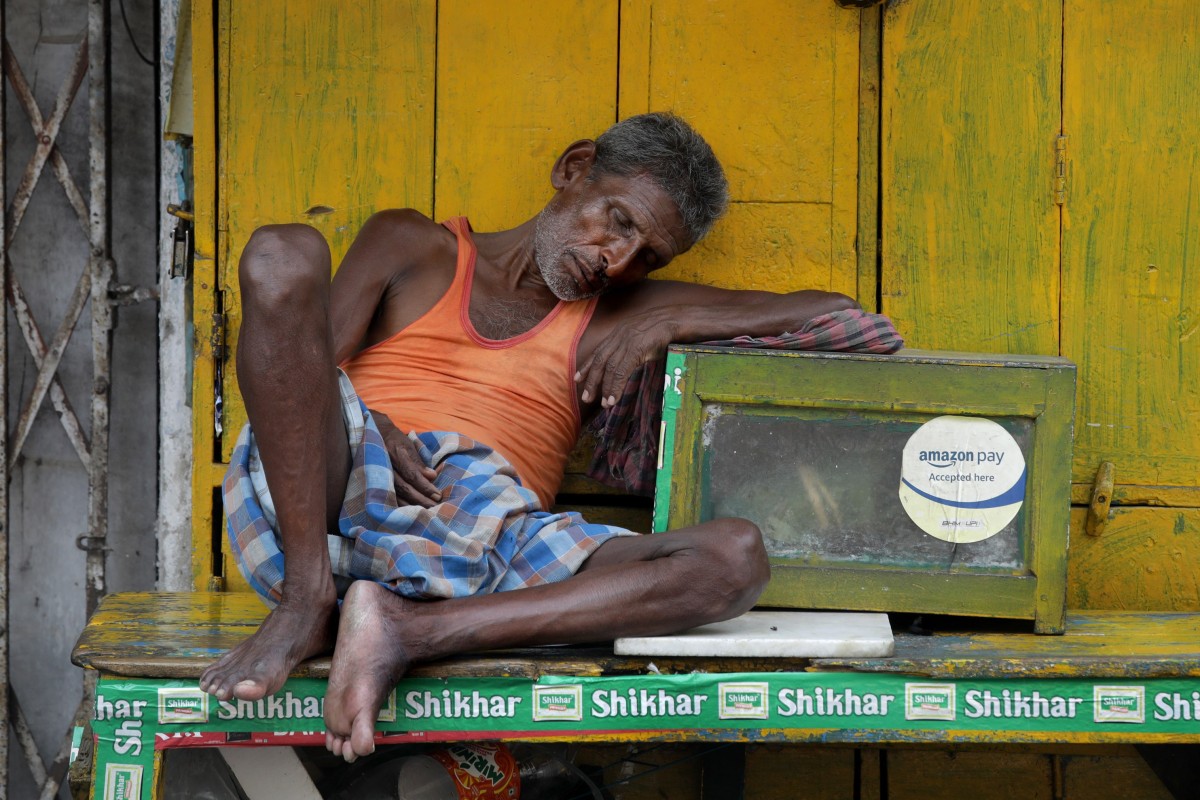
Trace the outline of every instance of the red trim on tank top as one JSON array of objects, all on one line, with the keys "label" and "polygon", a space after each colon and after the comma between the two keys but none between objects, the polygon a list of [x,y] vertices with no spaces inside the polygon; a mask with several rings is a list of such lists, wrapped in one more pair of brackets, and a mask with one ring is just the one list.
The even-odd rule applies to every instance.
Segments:
[{"label": "red trim on tank top", "polygon": [[528,331],[511,338],[500,340],[495,340],[484,337],[477,332],[470,320],[469,311],[474,272],[477,259],[477,250],[470,236],[470,228],[468,224],[461,232],[456,232],[459,237],[460,246],[465,242],[467,246],[467,264],[460,305],[460,322],[467,336],[478,345],[488,349],[505,349],[522,343],[534,337],[552,323],[568,304],[561,299],[552,310],[536,325]]},{"label": "red trim on tank top", "polygon": [[572,406],[574,410],[577,426],[582,427],[582,418],[579,403],[579,395],[574,376],[577,370],[577,347],[592,318],[599,301],[599,296],[595,296],[588,301],[589,305],[585,312],[572,340],[568,360],[568,384],[570,388],[572,399]]},{"label": "red trim on tank top", "polygon": [[453,301],[451,296],[455,287],[459,282],[463,261],[458,257],[457,232],[450,224],[460,219],[469,228],[469,222],[464,218],[457,218],[441,223],[444,227],[456,236],[456,267],[454,276],[450,285],[438,299],[433,306],[418,318],[386,338],[354,353],[337,366],[341,368],[358,356],[368,353],[389,343],[408,330],[422,322],[441,309],[443,305]]}]

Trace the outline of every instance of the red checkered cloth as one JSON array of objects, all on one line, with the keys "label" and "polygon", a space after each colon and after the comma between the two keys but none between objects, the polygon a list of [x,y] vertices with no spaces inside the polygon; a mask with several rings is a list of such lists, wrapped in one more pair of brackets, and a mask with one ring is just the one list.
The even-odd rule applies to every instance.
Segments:
[{"label": "red checkered cloth", "polygon": [[[602,483],[640,495],[652,496],[656,477],[657,453],[664,383],[661,379],[665,356],[642,366],[631,375],[616,405],[597,414],[587,427],[599,440],[586,474]],[[758,338],[744,336],[729,340],[704,342],[709,345],[754,348],[888,354],[903,347],[903,340],[888,317],[856,310],[843,310],[813,318],[798,331],[777,336]]]}]

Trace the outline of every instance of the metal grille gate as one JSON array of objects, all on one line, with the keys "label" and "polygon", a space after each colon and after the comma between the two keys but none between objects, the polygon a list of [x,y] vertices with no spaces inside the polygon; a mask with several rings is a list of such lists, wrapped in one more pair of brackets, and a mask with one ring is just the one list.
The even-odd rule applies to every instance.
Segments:
[{"label": "metal grille gate", "polygon": [[[6,122],[0,111],[0,194],[5,212],[0,218],[0,281],[23,338],[37,368],[37,378],[22,402],[15,430],[0,438],[0,625],[0,678],[5,683],[0,695],[0,800],[8,796],[9,725],[44,798],[55,797],[67,771],[71,738],[69,730],[49,765],[39,753],[20,701],[9,680],[8,486],[14,466],[40,408],[48,396],[68,438],[88,473],[87,532],[75,542],[86,551],[86,604],[89,617],[106,589],[105,560],[108,525],[108,456],[111,340],[114,302],[130,293],[115,285],[110,236],[110,201],[108,189],[109,0],[88,0],[87,35],[80,44],[72,68],[48,115],[43,115],[8,42],[0,10],[0,40],[3,44],[3,78],[0,82],[0,110],[5,107],[6,91],[12,91],[36,137],[37,145],[11,198],[5,196]],[[48,343],[34,320],[9,253],[36,186],[45,175],[47,167],[68,198],[90,247],[81,268],[65,315]],[[68,340],[88,304],[92,328],[93,379],[90,397],[90,435],[85,432],[56,373]],[[88,193],[86,201],[58,146],[59,127],[86,78],[89,113],[89,148]],[[0,414],[8,418],[7,314],[0,314]],[[86,673],[72,728],[90,717],[95,673]]]}]

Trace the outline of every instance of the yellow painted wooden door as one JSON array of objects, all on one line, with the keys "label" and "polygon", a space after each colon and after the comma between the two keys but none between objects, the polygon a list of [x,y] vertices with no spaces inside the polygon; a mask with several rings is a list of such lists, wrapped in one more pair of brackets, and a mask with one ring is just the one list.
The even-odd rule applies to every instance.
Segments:
[{"label": "yellow painted wooden door", "polygon": [[1098,539],[1072,532],[1072,581],[1076,605],[1106,608],[1200,609],[1200,355],[1200,88],[1200,4],[1187,0],[1148,0],[1136,3],[1066,0],[1064,18],[1063,127],[1069,143],[1069,181],[1063,217],[1063,353],[1080,364],[1073,475],[1085,490],[1101,461],[1113,462],[1117,487],[1112,518]]},{"label": "yellow painted wooden door", "polygon": [[1062,354],[1079,366],[1072,482],[1074,503],[1085,504],[1099,463],[1114,462],[1117,487],[1112,518],[1100,538],[1085,535],[1082,506],[1072,515],[1069,606],[1095,608],[1200,609],[1200,511],[1200,336],[1200,262],[1200,181],[1195,167],[1200,159],[1200,59],[1196,58],[1200,7],[1190,0],[1124,3],[1107,0],[1014,0],[1003,5],[977,0],[949,3],[915,0],[890,5],[884,15],[881,166],[881,300],[912,346],[992,352]]},{"label": "yellow painted wooden door", "polygon": [[652,110],[672,110],[690,120],[711,143],[729,173],[733,203],[728,217],[697,249],[674,262],[664,276],[737,287],[777,289],[822,288],[858,295],[860,27],[876,13],[841,9],[831,0],[556,0],[539,4],[453,0],[375,0],[347,5],[303,0],[267,13],[249,4],[216,0],[215,5],[195,4],[193,31],[217,31],[213,41],[196,36],[197,93],[196,453],[196,579],[200,586],[214,573],[241,584],[221,553],[220,511],[213,493],[245,416],[233,372],[240,309],[235,266],[251,231],[266,223],[306,222],[328,238],[336,264],[366,216],[388,207],[412,207],[438,219],[465,213],[479,231],[514,226],[534,215],[550,196],[549,171],[557,155],[573,140],[595,136],[621,117]]}]

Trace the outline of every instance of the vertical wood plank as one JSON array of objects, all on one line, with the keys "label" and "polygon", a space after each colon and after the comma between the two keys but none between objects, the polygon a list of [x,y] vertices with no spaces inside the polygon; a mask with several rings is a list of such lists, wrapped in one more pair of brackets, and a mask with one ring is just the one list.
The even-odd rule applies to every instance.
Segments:
[{"label": "vertical wood plank", "polygon": [[1197,56],[1200,5],[1186,0],[1155,0],[1133,4],[1067,0],[1064,26],[1064,123],[1070,163],[1063,244],[1063,354],[1077,361],[1080,371],[1073,478],[1090,484],[1101,460],[1113,461],[1118,484],[1200,487],[1200,255],[1200,60]]},{"label": "vertical wood plank", "polygon": [[193,228],[192,318],[194,330],[192,376],[193,508],[192,537],[193,541],[192,578],[194,589],[205,589],[212,572],[212,465],[215,447],[214,410],[214,363],[211,342],[213,305],[218,282],[217,241],[217,102],[215,89],[217,66],[217,42],[214,33],[215,1],[194,0],[190,5],[192,15],[194,151],[193,159],[195,218]]},{"label": "vertical wood plank", "polygon": [[[240,310],[235,276],[239,254],[254,229],[266,223],[305,222],[318,228],[328,238],[336,265],[363,222],[372,212],[388,207],[412,207],[429,214],[432,208],[435,0],[371,0],[354,4],[331,4],[305,0],[272,14],[246,3],[229,2],[222,28],[230,66],[221,72],[221,82],[226,98],[220,118],[221,198],[226,240],[220,254],[228,329],[226,346],[234,353]],[[225,371],[226,460],[245,416],[230,360]]]},{"label": "vertical wood plank", "polygon": [[551,195],[550,172],[557,157],[572,141],[596,136],[617,120],[618,5],[614,0],[554,1],[531,6],[519,3],[472,3],[461,0],[441,0],[438,15],[437,122],[435,216],[440,219],[465,213],[477,230],[491,230],[519,225],[539,211]]},{"label": "vertical wood plank", "polygon": [[1016,0],[1000,10],[985,0],[964,0],[955,3],[909,2],[890,4],[884,14],[882,153],[882,310],[893,317],[911,347],[1058,355],[1058,254],[1059,212],[1053,197],[1054,143],[1060,124],[1061,0]]},{"label": "vertical wood plank", "polygon": [[[864,22],[877,14],[878,8],[866,11],[835,7],[830,34],[833,48],[832,125],[833,142],[829,163],[831,190],[830,221],[830,239],[831,257],[826,287],[853,297],[858,296],[858,206],[860,173],[859,148],[861,33]],[[878,177],[871,174],[868,178],[868,192],[872,193]]]},{"label": "vertical wood plank", "polygon": [[750,4],[729,1],[698,4],[682,0],[654,0],[652,14],[650,95],[653,108],[669,108],[695,124],[725,163],[732,195],[741,202],[832,202],[833,188],[830,179],[834,155],[835,93],[839,54],[851,75],[857,71],[857,46],[850,53],[837,53],[837,33],[853,21],[855,46],[858,12],[839,9],[835,3],[795,3],[784,0],[771,0]]},{"label": "vertical wood plank", "polygon": [[656,110],[650,108],[651,27],[652,17],[652,0],[620,0],[618,114],[619,119]]},{"label": "vertical wood plank", "polygon": [[780,0],[750,4],[731,2],[690,3],[685,0],[657,0],[652,4],[650,25],[649,108],[674,111],[689,120],[711,144],[729,176],[732,204],[728,215],[699,246],[664,270],[661,276],[730,287],[767,288],[782,291],[804,288],[835,289],[855,296],[857,281],[856,229],[857,225],[859,11],[838,8],[834,3],[796,3]]},{"label": "vertical wood plank", "polygon": [[879,176],[881,55],[882,39],[882,15],[879,7],[863,10],[860,31],[859,56],[858,157],[858,211],[856,240],[858,253],[857,300],[866,311],[878,311]]}]

